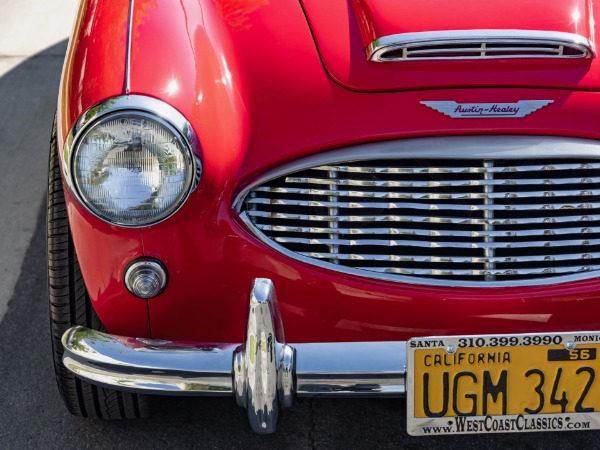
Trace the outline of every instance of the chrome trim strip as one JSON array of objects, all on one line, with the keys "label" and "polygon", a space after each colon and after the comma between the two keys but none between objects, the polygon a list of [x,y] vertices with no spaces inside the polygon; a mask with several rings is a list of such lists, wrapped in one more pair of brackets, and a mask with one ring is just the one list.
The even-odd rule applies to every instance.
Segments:
[{"label": "chrome trim strip", "polygon": [[[557,55],[558,51],[545,47],[503,47],[483,48],[479,45],[471,47],[463,47],[451,49],[444,49],[443,52],[448,54],[457,53],[457,54],[469,52],[479,52],[483,50],[487,57],[490,53],[501,52],[513,52],[517,53],[522,52],[534,52],[547,53],[553,55]],[[429,49],[425,50],[415,50],[411,51],[411,54],[416,55],[427,55],[441,52],[437,49]]]},{"label": "chrome trim strip", "polygon": [[428,248],[461,249],[491,249],[514,248],[522,248],[541,247],[545,248],[557,246],[571,246],[600,245],[600,239],[564,240],[532,241],[506,242],[487,242],[475,243],[477,242],[422,241],[387,239],[330,239],[308,238],[282,237],[276,237],[272,240],[283,243],[294,243],[318,245],[329,245],[334,244],[338,245],[353,246],[412,247]]},{"label": "chrome trim strip", "polygon": [[83,135],[99,121],[109,115],[133,112],[148,116],[164,125],[181,138],[183,145],[188,151],[187,157],[189,166],[191,166],[188,191],[179,204],[169,215],[155,222],[144,224],[133,225],[111,222],[112,224],[128,228],[142,228],[155,225],[169,218],[181,208],[198,185],[202,172],[202,163],[194,151],[199,147],[198,140],[192,126],[183,115],[167,103],[150,97],[139,95],[127,95],[112,98],[93,106],[83,113],[68,133],[63,149],[62,160],[62,171],[63,177],[71,192],[80,204],[89,212],[105,222],[105,219],[97,215],[87,204],[80,195],[74,181],[72,168],[75,152]]},{"label": "chrome trim strip", "polygon": [[[450,269],[406,269],[395,267],[369,267],[353,266],[357,269],[363,270],[371,272],[412,276],[417,275],[424,276],[488,276],[493,277],[505,275],[546,275],[551,274],[591,272],[600,270],[600,265],[590,265],[592,266],[568,267],[549,267],[530,269],[496,269],[489,267],[484,270]],[[486,282],[491,282],[496,278],[491,278]]]},{"label": "chrome trim strip", "polygon": [[[307,177],[286,177],[286,183],[317,184],[343,186],[378,187],[395,187],[399,188],[428,187],[458,187],[481,186],[502,186],[525,185],[531,185],[535,183],[546,186],[550,186],[566,184],[589,184],[600,183],[600,177],[576,178],[528,179],[524,178],[516,179],[468,180],[425,181],[420,182],[414,181],[376,180],[354,180],[344,179],[330,180],[325,178]],[[256,189],[271,189],[273,188],[258,188]]]},{"label": "chrome trim strip", "polygon": [[288,214],[277,212],[253,211],[246,211],[247,216],[290,220],[329,221],[376,222],[421,223],[452,224],[485,225],[489,223],[493,225],[553,224],[572,222],[583,222],[600,220],[600,215],[588,214],[572,216],[545,217],[502,219],[495,219],[490,222],[483,219],[469,218],[446,217],[442,218],[434,217],[413,215],[409,216],[385,215],[368,215],[362,216],[356,215],[341,215],[337,216],[321,215],[297,214],[296,213]]},{"label": "chrome trim strip", "polygon": [[[243,377],[237,378],[242,373],[236,364],[240,353],[236,351],[237,344],[202,344],[115,336],[75,325],[64,333],[62,340],[65,351],[63,359],[66,367],[79,377],[94,384],[131,392],[167,395],[198,396],[224,396],[233,395],[238,399],[246,399],[241,393],[244,389]],[[385,342],[302,343],[286,345],[287,351],[282,354],[279,366],[284,369],[284,375],[277,378],[285,380],[278,391],[278,397],[283,390],[285,399],[279,398],[281,406],[290,406],[293,398],[290,392],[302,397],[327,396],[389,396],[400,397],[405,395],[406,353],[406,342],[401,341]],[[296,355],[294,363],[289,360],[292,354]],[[232,382],[232,355],[234,378]],[[241,391],[233,390],[240,386]]]},{"label": "chrome trim strip", "polygon": [[312,397],[323,396],[332,397],[336,396],[347,397],[368,397],[372,396],[395,397],[403,396],[405,392],[406,358],[406,342],[387,342],[318,343],[293,344],[298,356],[296,364],[297,395]]},{"label": "chrome trim strip", "polygon": [[[561,32],[534,30],[481,29],[477,30],[454,30],[407,33],[385,36],[374,40],[366,49],[366,54],[369,61],[380,62],[422,60],[453,60],[476,59],[519,58],[589,58],[595,57],[595,46],[589,39],[577,34]],[[554,55],[489,55],[495,51],[502,51],[502,49],[486,48],[490,44],[552,45],[557,47]],[[460,49],[462,53],[469,52],[478,53],[472,56],[425,56],[409,57],[410,49],[415,47],[436,45],[443,46],[462,45],[474,43],[477,47]],[[576,49],[582,55],[565,55],[563,51],[564,47]],[[402,50],[402,57],[385,57],[386,52]],[[443,49],[436,52],[445,52],[449,50]],[[418,54],[423,54],[420,49]],[[510,50],[516,53],[515,49]]]},{"label": "chrome trim strip", "polygon": [[[334,171],[339,172],[375,174],[463,174],[509,173],[507,174],[535,171],[550,171],[567,170],[590,169],[600,169],[600,162],[598,163],[591,163],[579,164],[575,163],[555,164],[526,165],[504,166],[500,165],[489,167],[436,167],[418,168],[374,167],[359,167],[339,165],[328,165],[316,167],[312,170]],[[482,185],[486,180],[481,180]]]},{"label": "chrome trim strip", "polygon": [[[513,192],[507,191],[502,192],[460,193],[439,194],[425,193],[420,193],[416,194],[399,192],[363,191],[330,190],[268,187],[258,187],[254,192],[280,193],[287,194],[297,194],[313,196],[318,195],[333,197],[333,199],[328,199],[329,202],[336,202],[336,197],[354,197],[372,199],[395,199],[418,200],[460,200],[483,199],[520,198],[525,198],[532,199],[538,197],[542,198],[553,197],[596,196],[600,195],[600,191],[590,190],[566,190],[526,191]],[[493,185],[487,182],[484,186],[488,187]],[[571,185],[577,183],[577,181],[571,181]],[[443,209],[441,203],[439,209]]]},{"label": "chrome trim strip", "polygon": [[[310,234],[329,234],[335,236],[328,239],[336,239],[336,235],[352,235],[363,236],[373,234],[377,235],[441,237],[500,238],[506,238],[528,236],[534,236],[538,237],[542,235],[551,236],[574,234],[587,234],[600,233],[600,228],[595,228],[591,227],[539,229],[534,230],[502,231],[493,230],[485,231],[441,230],[422,230],[411,228],[337,228],[334,230],[328,228],[316,227],[269,225],[257,224],[256,227],[262,231],[275,231]],[[339,254],[340,258],[344,259],[344,254]],[[334,257],[332,252],[329,257]]]},{"label": "chrome trim strip", "polygon": [[[359,261],[364,260],[382,262],[408,262],[441,263],[467,264],[491,262],[496,263],[547,262],[581,260],[600,258],[600,252],[583,253],[552,255],[542,255],[511,257],[493,257],[489,258],[477,257],[466,257],[461,255],[448,257],[414,256],[383,255],[367,254],[357,254],[353,253],[349,254],[338,255],[335,259],[342,260],[350,260]],[[331,255],[326,253],[312,252],[297,252],[300,254],[311,258],[326,259],[330,259]]]},{"label": "chrome trim strip", "polygon": [[557,210],[566,209],[591,209],[600,208],[600,202],[594,202],[575,204],[577,203],[568,203],[526,204],[509,206],[496,204],[488,205],[478,205],[443,203],[439,203],[435,205],[417,203],[401,202],[343,202],[313,201],[278,199],[274,199],[252,198],[246,202],[252,204],[258,204],[288,206],[298,206],[352,208],[400,209],[426,210],[473,211],[505,211],[514,210],[537,211]]},{"label": "chrome trim strip", "polygon": [[236,344],[223,344],[203,345],[186,342],[158,341],[116,336],[77,326],[68,330],[62,337],[64,349],[63,362],[66,368],[78,376],[95,384],[141,393],[159,393],[171,395],[223,395],[232,393],[231,358]]},{"label": "chrome trim strip", "polygon": [[129,94],[131,90],[131,62],[132,42],[133,26],[134,4],[135,0],[130,0],[128,16],[127,45],[126,54],[125,81],[125,94]]},{"label": "chrome trim strip", "polygon": [[[232,206],[236,211],[240,212],[245,198],[253,188],[281,176],[314,167],[332,165],[341,161],[358,161],[384,159],[432,158],[453,160],[458,159],[529,159],[542,156],[549,158],[598,158],[600,154],[600,142],[590,139],[544,136],[499,136],[460,136],[419,138],[363,144],[316,154],[282,165],[263,174],[242,189],[233,202]],[[569,154],[565,156],[565,148],[569,148]]]}]

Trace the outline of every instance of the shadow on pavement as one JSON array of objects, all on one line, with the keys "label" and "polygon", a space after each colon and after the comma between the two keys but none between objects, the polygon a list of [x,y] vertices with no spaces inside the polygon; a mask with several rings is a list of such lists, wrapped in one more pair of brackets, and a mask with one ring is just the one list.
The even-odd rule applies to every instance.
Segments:
[{"label": "shadow on pavement", "polygon": [[0,248],[1,252],[0,265],[0,322],[17,279],[21,262],[35,228],[38,207],[45,195],[46,183],[44,174],[47,170],[47,149],[56,103],[59,80],[67,41],[63,41],[28,59],[13,67],[15,63],[22,61],[22,57],[12,57],[0,56],[0,194]]}]

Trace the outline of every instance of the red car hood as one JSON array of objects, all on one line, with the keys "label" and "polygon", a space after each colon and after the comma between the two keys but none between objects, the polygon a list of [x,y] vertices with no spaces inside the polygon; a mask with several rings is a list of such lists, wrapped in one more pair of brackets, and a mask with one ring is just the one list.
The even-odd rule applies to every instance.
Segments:
[{"label": "red car hood", "polygon": [[411,1],[355,0],[340,1],[300,0],[304,10],[326,69],[332,78],[345,87],[360,91],[383,91],[457,87],[492,86],[544,87],[568,89],[597,90],[600,86],[600,63],[597,55],[581,59],[557,59],[540,58],[469,60],[374,62],[368,60],[366,50],[372,42],[383,37],[404,33],[452,30],[526,30],[571,33],[588,40],[593,44],[598,25],[594,25],[594,16],[600,13],[599,5],[587,0],[508,0],[492,2],[477,0],[427,0]]}]

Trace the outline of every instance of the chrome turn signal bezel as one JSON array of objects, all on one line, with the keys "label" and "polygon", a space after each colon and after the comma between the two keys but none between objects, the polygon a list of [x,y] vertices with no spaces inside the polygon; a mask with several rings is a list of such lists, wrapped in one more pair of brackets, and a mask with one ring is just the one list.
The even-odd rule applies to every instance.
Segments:
[{"label": "chrome turn signal bezel", "polygon": [[[140,258],[131,262],[126,268],[123,275],[123,282],[129,293],[139,298],[147,300],[154,298],[161,294],[167,286],[169,278],[167,269],[161,261],[151,258]],[[151,295],[140,295],[136,290],[132,284],[132,278],[135,272],[141,269],[151,270],[159,275],[160,281],[160,285],[156,292]]]}]

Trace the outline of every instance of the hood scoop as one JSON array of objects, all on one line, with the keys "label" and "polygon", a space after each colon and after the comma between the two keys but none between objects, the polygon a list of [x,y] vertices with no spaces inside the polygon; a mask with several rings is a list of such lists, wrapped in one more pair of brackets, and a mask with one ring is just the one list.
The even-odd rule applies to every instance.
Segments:
[{"label": "hood scoop", "polygon": [[600,90],[600,58],[596,58],[595,36],[600,36],[600,22],[593,19],[600,16],[600,3],[587,0],[504,0],[500,2],[489,2],[478,0],[428,0],[410,1],[368,0],[300,0],[325,69],[331,78],[341,86],[360,92],[374,92],[489,87],[547,88],[595,91]]},{"label": "hood scoop", "polygon": [[444,60],[516,58],[590,58],[594,56],[594,45],[583,36],[570,33],[532,30],[447,30],[449,31],[405,33],[387,36],[374,40],[366,49],[368,60],[376,62],[389,62],[423,60]]}]

